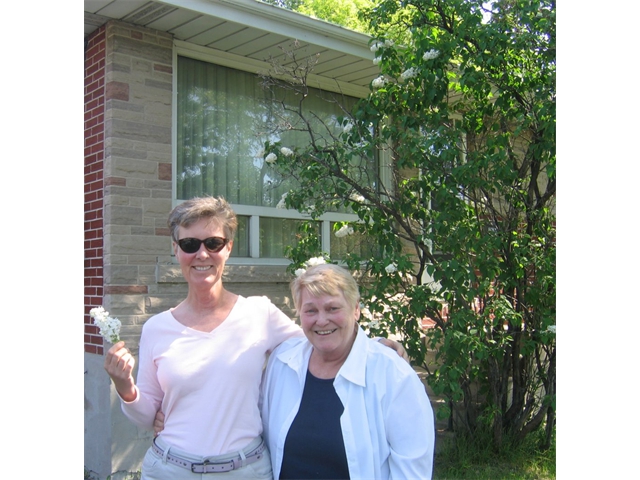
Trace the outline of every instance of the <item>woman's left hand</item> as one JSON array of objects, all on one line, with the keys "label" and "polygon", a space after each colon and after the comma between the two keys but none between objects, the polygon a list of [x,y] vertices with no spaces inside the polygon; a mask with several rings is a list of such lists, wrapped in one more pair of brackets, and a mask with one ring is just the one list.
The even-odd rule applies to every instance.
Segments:
[{"label": "woman's left hand", "polygon": [[164,428],[164,417],[165,419],[164,413],[160,410],[158,410],[154,419],[153,427],[154,431],[154,435],[157,436]]}]

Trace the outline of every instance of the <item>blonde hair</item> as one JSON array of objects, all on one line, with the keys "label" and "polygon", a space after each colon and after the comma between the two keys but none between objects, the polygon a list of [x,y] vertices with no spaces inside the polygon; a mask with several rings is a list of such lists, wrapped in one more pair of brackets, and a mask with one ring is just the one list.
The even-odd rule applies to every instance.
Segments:
[{"label": "blonde hair", "polygon": [[312,296],[320,296],[325,295],[336,296],[342,294],[349,305],[355,309],[360,300],[360,295],[358,286],[355,280],[349,271],[344,268],[334,264],[320,264],[309,268],[303,273],[291,282],[291,291],[295,308],[299,312],[302,294],[303,290],[307,290]]}]

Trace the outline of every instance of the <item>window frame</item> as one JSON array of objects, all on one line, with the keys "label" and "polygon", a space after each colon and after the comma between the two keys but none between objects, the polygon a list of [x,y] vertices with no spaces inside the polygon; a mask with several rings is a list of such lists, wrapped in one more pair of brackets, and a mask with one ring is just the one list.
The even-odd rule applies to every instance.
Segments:
[{"label": "window frame", "polygon": [[[185,201],[176,199],[177,187],[177,147],[178,96],[177,76],[178,57],[181,56],[254,74],[267,71],[271,68],[268,63],[193,44],[174,39],[173,57],[172,108],[172,156],[171,160],[172,174],[172,208]],[[280,209],[269,207],[235,204],[230,204],[237,215],[249,217],[249,257],[230,256],[227,265],[288,265],[292,262],[285,258],[267,258],[259,256],[260,236],[251,233],[259,231],[260,217],[265,217],[298,220],[311,220],[310,216],[291,209]],[[309,80],[312,86],[328,91],[352,96],[359,99],[364,98],[370,93],[369,89],[341,82],[337,86],[335,81],[311,74]],[[358,221],[357,215],[353,214],[329,212],[324,214],[319,218],[322,243],[322,251],[329,252],[331,239],[331,222],[351,222]],[[380,182],[390,186],[388,170],[389,154],[383,150],[376,152],[379,156]]]}]

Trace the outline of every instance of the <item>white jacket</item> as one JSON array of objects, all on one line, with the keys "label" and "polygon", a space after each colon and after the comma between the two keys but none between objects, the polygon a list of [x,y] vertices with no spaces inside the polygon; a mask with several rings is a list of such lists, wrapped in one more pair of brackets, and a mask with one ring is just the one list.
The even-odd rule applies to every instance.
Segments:
[{"label": "white jacket", "polygon": [[[334,379],[334,387],[344,407],[341,423],[350,477],[358,480],[381,479],[431,479],[432,475],[435,434],[433,411],[424,386],[411,366],[393,350],[368,338],[362,329],[358,328],[358,333],[350,354]],[[312,346],[306,337],[286,340],[270,356],[262,385],[261,408],[265,436],[271,455],[274,479],[279,479],[287,433],[299,409]]]}]

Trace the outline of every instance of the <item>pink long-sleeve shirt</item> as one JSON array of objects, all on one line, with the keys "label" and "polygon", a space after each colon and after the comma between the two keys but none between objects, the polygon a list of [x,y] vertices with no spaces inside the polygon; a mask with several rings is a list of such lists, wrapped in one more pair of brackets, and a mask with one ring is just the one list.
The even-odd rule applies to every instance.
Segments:
[{"label": "pink long-sleeve shirt", "polygon": [[261,376],[268,353],[285,340],[294,336],[303,336],[301,328],[275,306],[267,297],[240,297],[225,321],[211,332],[203,332],[186,327],[175,319],[170,310],[151,317],[143,326],[140,345],[136,400],[122,403],[122,411],[134,424],[151,430],[156,412],[161,408],[165,415],[165,425],[161,435],[166,443],[189,453],[202,456],[219,455],[240,450],[262,433],[262,423],[258,406]]}]

